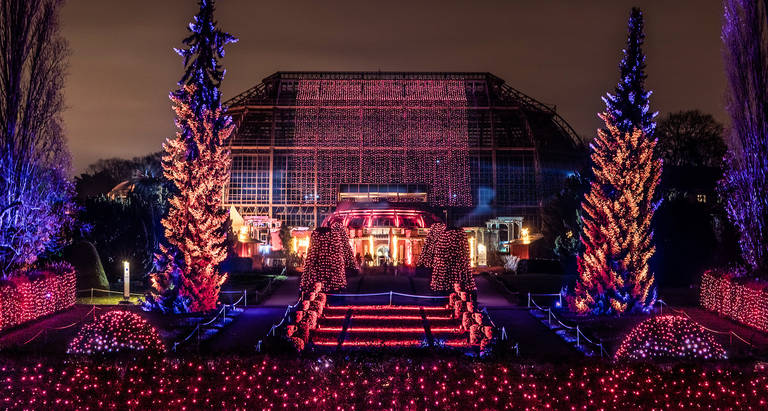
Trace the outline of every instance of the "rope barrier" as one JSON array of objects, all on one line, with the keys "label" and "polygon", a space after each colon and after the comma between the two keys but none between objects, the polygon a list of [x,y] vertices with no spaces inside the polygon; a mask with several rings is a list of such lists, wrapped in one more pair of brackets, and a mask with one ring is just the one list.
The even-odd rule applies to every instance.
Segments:
[{"label": "rope barrier", "polygon": [[82,322],[89,316],[98,308],[94,305],[81,319],[70,324],[65,326],[57,327],[52,327],[44,328],[39,331],[31,338],[25,342],[20,345],[26,345],[34,340],[44,332],[51,330],[55,330],[56,331],[65,329],[70,328]]},{"label": "rope barrier", "polygon": [[720,335],[729,335],[736,338],[751,347],[754,347],[754,345],[739,335],[735,332],[731,330],[726,331],[722,331],[709,328],[705,326],[691,317],[688,313],[683,310],[673,308],[667,303],[660,299],[656,301],[658,301],[660,306],[667,306],[669,310],[679,314],[683,315],[703,329],[712,333]]},{"label": "rope barrier", "polygon": [[[104,292],[114,294],[121,294],[122,296],[123,292],[121,291],[117,291],[102,289],[95,288],[91,288],[89,289],[77,290],[77,293],[90,292],[96,291],[100,292]],[[142,296],[145,294],[137,293],[129,293],[129,295],[134,296]]]},{"label": "rope barrier", "polygon": [[328,297],[358,297],[373,296],[377,296],[390,295],[390,292],[387,292],[383,293],[378,293],[358,294],[327,294]]},{"label": "rope barrier", "polygon": [[548,320],[551,325],[552,318],[562,327],[569,331],[575,330],[576,346],[581,348],[581,337],[589,343],[599,348],[601,357],[608,352],[604,350],[602,342],[596,343],[589,339],[580,329],[578,325],[574,326],[569,326],[564,323],[555,315],[550,307],[546,308],[543,308],[536,303],[533,297],[536,296],[561,296],[561,294],[536,294],[528,293],[529,309],[531,302],[535,308],[548,314]]},{"label": "rope barrier", "polygon": [[25,345],[29,343],[35,339],[47,329],[41,329],[40,331],[31,338],[25,342],[20,345]]},{"label": "rope barrier", "polygon": [[300,298],[297,302],[292,305],[288,305],[284,314],[282,317],[280,322],[276,324],[273,324],[269,331],[268,330],[267,336],[274,335],[275,330],[278,328],[286,321],[287,317],[291,310],[298,306],[298,305],[301,301],[301,299]]}]

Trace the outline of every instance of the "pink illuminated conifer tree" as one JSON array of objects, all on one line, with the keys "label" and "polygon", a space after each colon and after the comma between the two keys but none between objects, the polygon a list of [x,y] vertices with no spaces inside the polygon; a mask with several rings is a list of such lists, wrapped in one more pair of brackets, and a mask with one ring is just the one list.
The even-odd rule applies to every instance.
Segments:
[{"label": "pink illuminated conifer tree", "polygon": [[[170,206],[168,216],[162,220],[168,245],[162,245],[158,260],[163,267],[151,276],[154,300],[162,300],[169,291],[180,298],[173,310],[184,311],[178,304],[182,304],[188,311],[197,312],[213,309],[217,305],[220,286],[226,279],[226,275],[219,272],[217,265],[227,257],[226,233],[223,228],[229,214],[220,206],[221,189],[229,179],[230,153],[225,144],[234,127],[229,117],[222,115],[221,108],[214,111],[204,110],[201,119],[194,113],[191,100],[194,93],[194,86],[185,86],[184,93],[175,93],[171,95],[177,119],[177,138],[168,140],[164,146],[163,167],[165,177],[175,185],[179,192],[169,200]],[[182,130],[191,130],[191,138],[183,138]],[[187,154],[193,150],[198,154],[191,160]]]}]

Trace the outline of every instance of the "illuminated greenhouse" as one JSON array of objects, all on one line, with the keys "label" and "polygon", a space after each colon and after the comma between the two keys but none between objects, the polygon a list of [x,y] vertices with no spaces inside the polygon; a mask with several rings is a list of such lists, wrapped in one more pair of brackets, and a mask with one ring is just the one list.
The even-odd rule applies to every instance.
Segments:
[{"label": "illuminated greenhouse", "polygon": [[261,216],[276,219],[292,227],[317,227],[334,212],[340,201],[403,201],[420,203],[453,224],[466,227],[483,226],[489,219],[501,217],[522,218],[523,225],[534,233],[539,229],[541,207],[546,198],[560,190],[564,179],[578,167],[583,157],[582,143],[572,127],[551,108],[509,86],[501,79],[489,73],[385,72],[278,72],[225,103],[238,128],[231,139],[232,165],[230,181],[224,192],[224,206],[235,209],[243,216]]}]

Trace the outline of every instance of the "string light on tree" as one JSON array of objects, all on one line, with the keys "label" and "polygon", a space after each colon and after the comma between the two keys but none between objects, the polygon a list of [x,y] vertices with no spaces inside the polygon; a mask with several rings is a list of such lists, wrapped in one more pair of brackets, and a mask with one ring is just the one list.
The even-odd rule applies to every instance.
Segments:
[{"label": "string light on tree", "polygon": [[569,299],[574,310],[579,313],[608,314],[619,314],[629,311],[645,310],[655,302],[654,277],[648,263],[655,250],[652,241],[651,221],[657,205],[653,199],[661,174],[661,161],[654,152],[656,141],[647,138],[639,128],[631,133],[622,133],[615,127],[607,114],[602,114],[608,131],[599,130],[597,139],[593,143],[592,161],[595,178],[582,204],[583,216],[583,232],[581,238],[586,250],[577,259],[579,275],[573,296]]},{"label": "string light on tree", "polygon": [[768,279],[768,127],[768,99],[766,92],[768,81],[765,71],[768,64],[768,42],[765,37],[768,30],[768,9],[764,2],[745,0],[725,0],[722,33],[726,72],[728,83],[728,101],[726,105],[730,115],[731,126],[725,140],[729,148],[723,180],[719,186],[730,220],[739,229],[741,256],[753,275]]},{"label": "string light on tree", "polygon": [[308,291],[313,289],[316,282],[321,282],[323,285],[323,291],[330,291],[342,289],[346,286],[345,265],[344,256],[342,250],[343,242],[348,244],[348,240],[341,239],[338,233],[327,227],[320,227],[311,233],[309,248],[305,262],[304,271],[301,276],[300,287],[302,291]]},{"label": "string light on tree", "polygon": [[342,224],[338,222],[333,222],[330,227],[335,234],[338,238],[337,240],[343,256],[345,268],[350,269],[356,269],[356,264],[353,251],[349,239],[349,235],[346,229]]},{"label": "string light on tree", "polygon": [[219,90],[224,74],[219,62],[224,55],[224,45],[237,41],[234,37],[218,29],[213,15],[215,9],[213,0],[200,0],[198,13],[188,27],[190,34],[184,41],[186,48],[175,50],[184,60],[185,72],[179,83],[181,88],[170,95],[176,116],[177,136],[164,143],[163,171],[166,178],[175,186],[177,194],[169,200],[170,210],[162,222],[167,243],[161,245],[155,262],[156,270],[151,276],[151,290],[148,294],[145,308],[163,311],[196,312],[214,309],[218,301],[219,288],[226,278],[217,268],[226,256],[226,228],[223,227],[228,218],[227,211],[220,207],[221,190],[229,180],[230,154],[225,144],[234,127],[230,117],[225,115],[221,107]]},{"label": "string light on tree", "polygon": [[[189,311],[196,312],[211,310],[217,305],[220,286],[226,279],[226,275],[219,272],[217,265],[226,258],[226,234],[222,228],[228,218],[227,213],[220,207],[221,189],[228,180],[230,157],[225,142],[234,128],[231,122],[218,108],[215,112],[205,111],[202,120],[194,114],[192,97],[195,86],[185,86],[186,91],[182,96],[172,95],[179,131],[176,139],[169,139],[164,145],[163,168],[165,177],[178,188],[178,193],[169,200],[170,208],[167,217],[162,220],[165,230],[165,237],[170,246],[161,245],[161,254],[158,259],[162,268],[151,276],[153,292],[149,300],[162,308],[174,303],[175,298],[182,299]],[[188,127],[192,132],[191,139],[184,139],[181,131]],[[189,158],[190,151],[198,152],[194,158]],[[176,311],[183,311],[175,304]],[[223,121],[224,127],[216,126]]]},{"label": "string light on tree", "polygon": [[444,229],[441,233],[435,244],[434,255],[432,262],[432,276],[430,286],[433,291],[444,291],[453,290],[454,283],[459,283],[462,290],[470,291],[476,288],[470,265],[469,254],[469,245],[467,236],[463,229],[454,227]]},{"label": "string light on tree", "polygon": [[591,145],[594,178],[582,204],[583,220],[581,240],[585,248],[577,260],[579,275],[573,296],[569,299],[572,309],[580,314],[619,314],[629,311],[646,311],[655,301],[654,276],[647,262],[655,252],[651,222],[658,203],[654,200],[661,175],[662,163],[655,150],[656,140],[652,138],[655,113],[650,112],[648,102],[651,93],[644,90],[645,72],[645,58],[641,47],[644,39],[642,14],[639,9],[633,7],[629,21],[627,46],[620,65],[621,79],[614,94],[605,98],[606,112],[600,115],[606,126]]},{"label": "string light on tree", "polygon": [[425,240],[423,248],[418,260],[417,265],[425,267],[432,267],[433,263],[436,245],[442,233],[446,229],[446,225],[442,223],[435,223],[430,226],[429,232]]}]

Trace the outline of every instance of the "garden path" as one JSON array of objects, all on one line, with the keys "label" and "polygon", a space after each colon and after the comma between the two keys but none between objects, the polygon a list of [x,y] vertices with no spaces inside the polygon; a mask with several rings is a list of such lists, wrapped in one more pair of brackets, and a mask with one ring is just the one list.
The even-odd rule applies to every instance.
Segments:
[{"label": "garden path", "polygon": [[254,353],[256,345],[266,336],[272,325],[280,321],[285,312],[287,306],[297,302],[299,291],[299,276],[289,276],[278,285],[274,292],[258,305],[245,307],[242,313],[229,325],[220,332],[202,344],[201,349],[204,353],[215,354],[229,353],[242,354],[249,354]]}]

